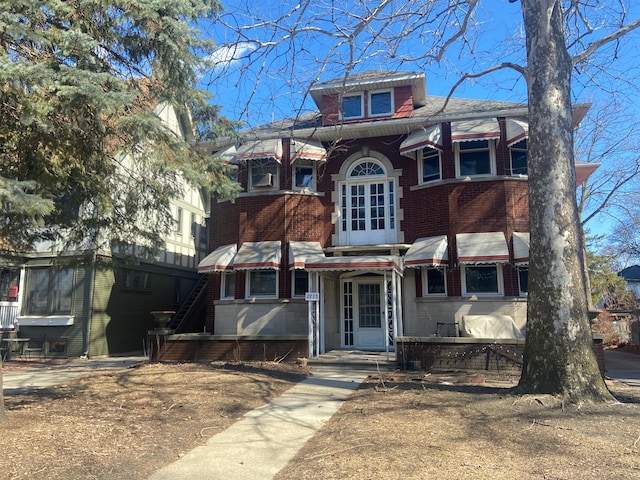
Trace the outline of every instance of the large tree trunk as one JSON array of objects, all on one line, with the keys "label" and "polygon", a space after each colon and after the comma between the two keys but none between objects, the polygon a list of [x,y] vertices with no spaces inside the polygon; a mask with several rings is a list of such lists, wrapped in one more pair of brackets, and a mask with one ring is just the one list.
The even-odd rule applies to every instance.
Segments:
[{"label": "large tree trunk", "polygon": [[606,401],[612,399],[601,376],[592,347],[592,336],[589,318],[582,242],[576,199],[571,100],[571,79],[572,61],[566,49],[563,27],[563,14],[559,0],[522,0],[527,43],[528,66],[529,138],[529,195],[531,244],[530,257],[527,331],[523,370],[519,388],[521,392],[559,394],[568,402]]}]

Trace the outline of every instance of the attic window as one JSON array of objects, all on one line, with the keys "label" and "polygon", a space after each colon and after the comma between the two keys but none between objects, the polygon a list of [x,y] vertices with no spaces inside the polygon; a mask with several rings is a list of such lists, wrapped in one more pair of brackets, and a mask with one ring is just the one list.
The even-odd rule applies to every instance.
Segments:
[{"label": "attic window", "polygon": [[361,93],[356,95],[348,95],[343,96],[341,113],[343,119],[361,118],[364,116],[363,107],[363,97]]},{"label": "attic window", "polygon": [[393,112],[393,106],[392,93],[389,89],[388,91],[382,91],[374,92],[370,93],[369,98],[369,104],[370,116],[376,116],[391,115]]}]

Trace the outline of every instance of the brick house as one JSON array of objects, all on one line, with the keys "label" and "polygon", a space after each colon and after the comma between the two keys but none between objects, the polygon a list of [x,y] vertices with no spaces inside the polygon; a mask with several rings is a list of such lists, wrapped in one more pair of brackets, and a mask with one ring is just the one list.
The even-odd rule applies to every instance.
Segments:
[{"label": "brick house", "polygon": [[[398,338],[466,337],[520,339],[525,334],[528,250],[527,104],[427,96],[424,73],[372,71],[314,85],[309,92],[320,111],[246,131],[242,145],[218,145],[217,152],[235,166],[242,192],[234,201],[212,202],[210,242],[212,253],[199,264],[199,272],[209,274],[206,331],[219,341],[234,346],[236,356],[313,356],[332,349],[393,350]],[[576,165],[578,183],[594,171],[595,165]],[[574,112],[576,127],[587,111],[588,105],[575,105]]]}]

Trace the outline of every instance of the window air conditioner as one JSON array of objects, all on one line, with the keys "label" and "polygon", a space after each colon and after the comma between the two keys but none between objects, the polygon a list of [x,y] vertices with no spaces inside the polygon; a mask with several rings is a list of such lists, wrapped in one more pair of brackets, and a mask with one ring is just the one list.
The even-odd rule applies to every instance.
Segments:
[{"label": "window air conditioner", "polygon": [[256,188],[267,188],[273,186],[273,176],[270,172],[265,174],[255,176],[252,186]]}]

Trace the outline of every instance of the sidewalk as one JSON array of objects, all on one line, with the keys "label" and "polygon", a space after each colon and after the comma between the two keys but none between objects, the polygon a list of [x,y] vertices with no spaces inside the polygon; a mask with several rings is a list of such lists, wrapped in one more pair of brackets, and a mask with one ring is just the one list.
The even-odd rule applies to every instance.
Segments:
[{"label": "sidewalk", "polygon": [[135,356],[131,357],[100,357],[88,359],[76,358],[59,365],[40,365],[36,363],[32,367],[27,364],[19,368],[3,371],[3,390],[4,394],[18,393],[30,390],[49,387],[53,385],[65,383],[81,375],[98,371],[127,368],[144,363],[149,359],[142,356]]},{"label": "sidewalk", "polygon": [[313,365],[312,376],[293,387],[266,405],[247,413],[242,420],[209,439],[206,444],[188,452],[184,457],[156,472],[149,480],[171,480],[192,479],[267,480],[272,478],[294,457],[297,452],[331,417],[351,394],[372,371],[331,366]]}]

